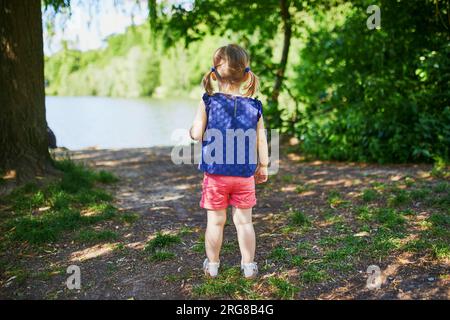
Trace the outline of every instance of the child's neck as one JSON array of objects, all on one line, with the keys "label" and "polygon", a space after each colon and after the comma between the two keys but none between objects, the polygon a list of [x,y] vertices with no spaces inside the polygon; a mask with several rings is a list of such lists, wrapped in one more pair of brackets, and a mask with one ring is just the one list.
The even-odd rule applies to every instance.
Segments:
[{"label": "child's neck", "polygon": [[239,87],[223,86],[219,86],[219,92],[226,94],[233,95],[241,95],[240,89],[240,85]]}]

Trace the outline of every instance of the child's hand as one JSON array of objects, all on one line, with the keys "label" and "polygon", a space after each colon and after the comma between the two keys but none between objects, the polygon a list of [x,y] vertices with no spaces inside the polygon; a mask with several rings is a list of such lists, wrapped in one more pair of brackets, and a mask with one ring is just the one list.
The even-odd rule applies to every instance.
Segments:
[{"label": "child's hand", "polygon": [[255,174],[255,180],[256,184],[259,184],[267,182],[268,178],[268,167],[266,166],[258,166],[258,167]]}]

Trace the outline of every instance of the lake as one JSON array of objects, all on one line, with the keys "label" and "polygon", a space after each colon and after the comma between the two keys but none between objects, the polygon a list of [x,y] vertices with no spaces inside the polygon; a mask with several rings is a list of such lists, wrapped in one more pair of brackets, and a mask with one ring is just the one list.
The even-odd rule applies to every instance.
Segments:
[{"label": "lake", "polygon": [[[58,146],[74,150],[89,148],[109,149],[124,148],[132,148],[173,145],[175,143],[171,139],[172,132],[177,129],[189,129],[195,116],[198,101],[190,99],[131,99],[96,97],[46,97],[47,122],[56,135]],[[185,142],[190,142],[187,135]]]}]

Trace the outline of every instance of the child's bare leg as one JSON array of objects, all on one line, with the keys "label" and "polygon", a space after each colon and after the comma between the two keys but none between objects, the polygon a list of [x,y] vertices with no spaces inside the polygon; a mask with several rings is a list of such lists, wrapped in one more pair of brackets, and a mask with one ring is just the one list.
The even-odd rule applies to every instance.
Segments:
[{"label": "child's bare leg", "polygon": [[205,246],[207,257],[210,263],[214,263],[219,262],[219,257],[223,239],[223,232],[224,226],[226,222],[226,209],[222,210],[214,211],[208,211],[207,216],[208,214],[207,223],[207,227],[205,235]]},{"label": "child's bare leg", "polygon": [[255,255],[256,241],[255,233],[252,220],[252,209],[241,209],[233,207],[233,221],[236,227],[239,245],[242,257],[242,263],[246,264],[254,262]]}]

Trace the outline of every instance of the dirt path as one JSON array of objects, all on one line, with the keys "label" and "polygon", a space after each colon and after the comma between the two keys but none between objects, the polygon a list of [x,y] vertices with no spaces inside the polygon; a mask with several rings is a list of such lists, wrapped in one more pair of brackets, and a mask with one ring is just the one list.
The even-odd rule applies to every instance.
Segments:
[{"label": "dirt path", "polygon": [[[121,180],[110,187],[120,212],[135,212],[141,217],[135,222],[125,225],[110,222],[105,226],[121,234],[117,242],[92,245],[82,245],[71,242],[62,242],[56,251],[29,258],[28,262],[36,270],[53,268],[56,274],[27,279],[19,285],[14,283],[2,288],[0,296],[8,298],[84,299],[188,299],[205,297],[230,298],[243,298],[254,297],[242,293],[239,288],[230,293],[209,283],[200,290],[192,290],[205,282],[200,269],[204,256],[201,249],[201,238],[205,222],[205,214],[198,206],[202,176],[193,165],[176,166],[170,160],[170,149],[166,148],[70,152],[72,160],[85,162],[91,167],[113,171]],[[298,279],[303,279],[306,272],[313,272],[282,261],[273,252],[276,247],[288,247],[288,255],[301,244],[308,244],[306,259],[311,263],[311,255],[320,255],[339,243],[327,244],[337,237],[361,233],[361,226],[353,216],[354,206],[361,205],[359,198],[362,190],[376,183],[394,184],[410,178],[430,186],[440,182],[429,177],[430,166],[383,166],[312,162],[304,162],[296,155],[288,154],[282,159],[280,173],[266,185],[258,187],[258,204],[255,210],[255,225],[258,236],[257,258],[262,272],[260,279],[251,286],[258,298],[283,298],[312,299],[354,298],[371,299],[448,298],[449,269],[447,260],[430,258],[429,252],[392,251],[384,259],[368,260],[356,255],[351,259],[351,267],[346,269],[331,264],[329,277],[317,270],[315,281],[304,281],[299,289],[284,289],[271,281],[271,276],[287,280],[296,286]],[[182,242],[171,249],[177,256],[172,260],[160,262],[151,261],[142,248],[158,232],[181,234]],[[226,243],[222,260],[224,265],[238,265],[239,258],[234,227],[228,224],[225,233]],[[366,267],[374,263],[387,273],[381,289],[373,291],[366,289]],[[65,268],[72,264],[80,266],[82,274],[82,290],[65,289]],[[298,231],[287,228],[290,213],[301,210],[312,222],[310,227]],[[351,205],[339,207],[329,201],[331,190],[342,195],[343,204],[347,201]],[[414,201],[410,207],[427,218],[434,211]],[[329,217],[330,213],[344,220],[337,223]]]}]

